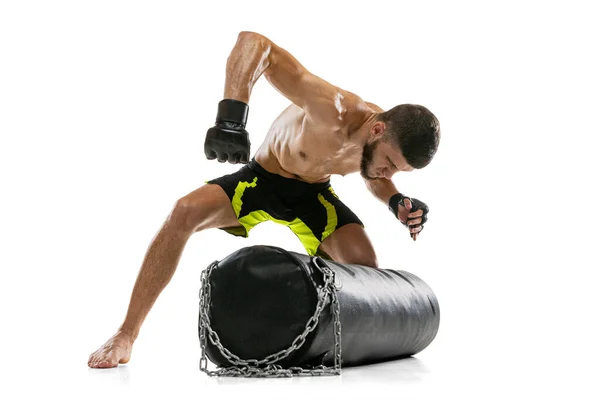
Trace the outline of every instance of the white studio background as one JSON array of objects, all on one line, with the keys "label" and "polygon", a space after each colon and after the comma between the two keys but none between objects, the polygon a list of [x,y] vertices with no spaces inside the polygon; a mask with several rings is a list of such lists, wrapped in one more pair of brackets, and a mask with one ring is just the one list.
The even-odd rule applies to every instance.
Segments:
[{"label": "white studio background", "polygon": [[[598,255],[598,120],[599,101],[598,16],[592,2],[298,2],[16,1],[3,1],[0,6],[0,90],[1,262],[0,398],[58,398],[208,398],[212,397],[295,398],[323,395],[363,398],[370,395],[409,398],[527,398],[554,395],[579,399],[598,398]],[[400,191],[428,202],[432,213],[426,228],[415,243],[384,206],[367,192],[358,174],[331,179],[338,194],[364,221],[383,268],[408,270],[425,280],[437,294],[442,310],[441,328],[435,341],[414,359],[344,370],[341,377],[258,380],[208,378],[197,369],[200,353],[197,334],[199,275],[209,263],[247,245],[270,244],[301,252],[302,248],[290,231],[271,223],[256,227],[247,240],[216,231],[201,232],[190,239],[174,276],[145,321],[129,364],[108,371],[89,370],[86,359],[121,325],[144,253],[176,200],[211,178],[235,171],[239,167],[206,160],[203,153],[204,132],[212,126],[223,92],[226,60],[240,30],[258,31],[292,53],[310,71],[387,109],[399,103],[425,104],[441,121],[442,139],[438,155],[426,169],[393,177]],[[289,102],[261,78],[251,97],[248,127],[255,152],[274,118]]]}]

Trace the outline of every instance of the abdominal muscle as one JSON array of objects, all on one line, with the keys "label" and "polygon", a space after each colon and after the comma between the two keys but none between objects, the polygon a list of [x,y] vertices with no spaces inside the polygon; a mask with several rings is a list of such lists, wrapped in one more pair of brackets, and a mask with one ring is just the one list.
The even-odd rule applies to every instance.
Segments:
[{"label": "abdominal muscle", "polygon": [[286,177],[313,183],[327,182],[332,174],[345,175],[359,170],[361,149],[354,145],[348,143],[346,130],[341,127],[333,127],[329,130],[320,127],[318,132],[311,128],[306,120],[304,110],[292,104],[278,116],[272,125],[264,141],[254,156],[255,160],[267,171]]}]

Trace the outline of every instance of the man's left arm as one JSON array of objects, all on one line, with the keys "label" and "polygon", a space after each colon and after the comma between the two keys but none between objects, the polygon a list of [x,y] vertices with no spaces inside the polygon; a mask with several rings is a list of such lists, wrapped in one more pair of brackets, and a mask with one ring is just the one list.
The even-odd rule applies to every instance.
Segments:
[{"label": "man's left arm", "polygon": [[419,200],[402,195],[398,190],[395,185],[390,179],[382,178],[364,179],[365,183],[370,192],[394,212],[396,217],[410,230],[411,237],[415,240],[423,228],[423,224],[426,222],[427,218],[428,209],[427,205]]}]

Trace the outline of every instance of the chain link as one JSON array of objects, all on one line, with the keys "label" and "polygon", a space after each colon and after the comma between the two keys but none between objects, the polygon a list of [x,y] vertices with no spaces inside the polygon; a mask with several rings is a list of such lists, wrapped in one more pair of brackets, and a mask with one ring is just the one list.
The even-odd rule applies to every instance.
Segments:
[{"label": "chain link", "polygon": [[[304,331],[294,339],[290,347],[270,355],[261,360],[251,359],[245,360],[238,357],[223,346],[217,333],[211,328],[208,313],[210,305],[211,287],[209,278],[213,270],[218,265],[218,261],[214,261],[209,267],[202,271],[201,278],[200,303],[200,339],[201,351],[200,370],[211,376],[262,377],[322,376],[327,375],[340,375],[342,362],[341,345],[341,335],[340,308],[335,287],[335,273],[326,265],[320,266],[316,257],[312,259],[314,266],[324,275],[324,285],[318,287],[318,302],[313,316],[308,320]],[[290,367],[285,369],[275,363],[287,357],[294,351],[302,347],[308,334],[314,330],[317,326],[326,301],[329,296],[331,297],[331,308],[334,319],[334,367],[321,365],[306,369],[299,367]],[[215,371],[208,370],[208,360],[206,354],[207,338],[233,366],[219,369]]]}]

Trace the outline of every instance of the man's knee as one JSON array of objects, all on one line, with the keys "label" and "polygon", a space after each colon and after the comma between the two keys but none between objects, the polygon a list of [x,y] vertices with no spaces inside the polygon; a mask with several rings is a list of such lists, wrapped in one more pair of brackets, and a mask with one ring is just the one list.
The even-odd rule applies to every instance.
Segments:
[{"label": "man's knee", "polygon": [[222,189],[218,186],[209,184],[202,187],[177,200],[167,220],[177,229],[187,232],[197,232],[204,229],[226,227],[239,225],[237,218],[231,206],[230,200]]},{"label": "man's knee", "polygon": [[352,264],[365,266],[374,268],[378,268],[378,261],[374,249],[370,246],[362,246],[358,245],[356,246],[347,246],[337,251],[337,254],[333,252],[328,253],[323,249],[319,248],[316,255],[323,258],[346,264]]},{"label": "man's knee", "polygon": [[192,232],[196,230],[198,226],[202,224],[202,219],[205,218],[201,211],[203,207],[201,203],[196,199],[190,199],[187,195],[177,200],[173,206],[168,218],[168,222],[175,228],[179,230]]},{"label": "man's knee", "polygon": [[351,223],[343,226],[335,231],[322,242],[319,251],[325,253],[333,260],[341,263],[362,265],[369,267],[378,268],[378,263],[375,251],[363,227],[357,223]]},{"label": "man's knee", "polygon": [[368,267],[378,268],[378,261],[374,251],[367,251],[363,252],[359,252],[358,254],[354,254],[349,257],[349,259],[354,261],[346,262],[349,264],[356,264]]}]

